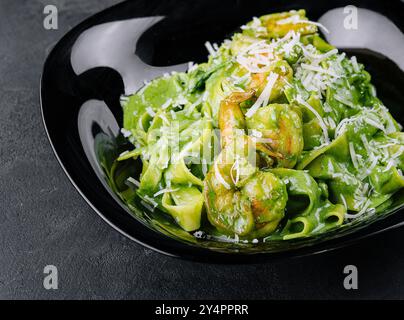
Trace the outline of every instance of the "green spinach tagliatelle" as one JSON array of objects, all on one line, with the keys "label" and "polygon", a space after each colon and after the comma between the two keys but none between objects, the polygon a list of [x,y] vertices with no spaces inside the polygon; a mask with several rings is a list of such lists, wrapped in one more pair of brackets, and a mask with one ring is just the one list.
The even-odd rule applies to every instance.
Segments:
[{"label": "green spinach tagliatelle", "polygon": [[241,27],[241,31],[218,46],[206,43],[210,53],[208,62],[190,66],[187,72],[173,73],[153,80],[133,95],[122,97],[122,106],[124,113],[123,134],[134,147],[116,157],[119,162],[140,158],[142,165],[140,176],[133,176],[136,186],[136,193],[150,206],[158,208],[176,221],[179,227],[188,232],[201,230],[212,235],[222,235],[246,241],[258,239],[295,239],[326,232],[356,219],[363,219],[379,212],[379,208],[388,206],[393,195],[404,186],[404,136],[399,125],[376,95],[369,73],[354,57],[348,57],[321,38],[318,32],[321,25],[307,19],[303,10],[261,16]]}]

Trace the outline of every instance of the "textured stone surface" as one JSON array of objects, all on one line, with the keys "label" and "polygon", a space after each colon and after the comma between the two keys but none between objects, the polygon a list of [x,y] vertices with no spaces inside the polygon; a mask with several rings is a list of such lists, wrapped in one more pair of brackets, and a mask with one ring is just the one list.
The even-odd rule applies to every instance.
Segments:
[{"label": "textured stone surface", "polygon": [[[168,258],[130,242],[107,225],[93,212],[75,190],[63,173],[51,151],[41,121],[39,105],[38,87],[42,64],[50,47],[67,31],[83,19],[118,1],[114,0],[63,1],[39,0],[24,1],[0,0],[0,298],[72,299],[153,298],[271,298],[276,299],[297,298],[301,299],[318,298],[404,298],[404,277],[402,273],[404,266],[404,229],[397,229],[361,242],[348,248],[315,256],[269,264],[230,266],[200,264]],[[60,12],[58,31],[45,31],[42,26],[42,11],[45,4],[56,3]],[[55,264],[59,270],[59,291],[47,291],[42,287],[44,265]],[[359,270],[359,291],[346,291],[343,287],[343,267],[348,264],[355,264]]]}]

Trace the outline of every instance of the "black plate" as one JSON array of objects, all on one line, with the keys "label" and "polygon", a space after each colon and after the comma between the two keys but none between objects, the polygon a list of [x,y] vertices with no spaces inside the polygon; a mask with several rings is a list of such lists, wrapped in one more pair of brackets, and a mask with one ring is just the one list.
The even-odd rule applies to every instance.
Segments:
[{"label": "black plate", "polygon": [[[143,245],[168,255],[210,262],[254,262],[283,257],[292,257],[316,253],[340,247],[357,240],[404,224],[400,198],[390,210],[380,218],[374,217],[348,228],[343,228],[320,237],[255,245],[245,245],[195,239],[184,234],[172,234],[171,221],[158,213],[150,213],[139,203],[130,211],[109,188],[97,159],[94,138],[103,133],[105,138],[117,136],[123,118],[118,96],[124,93],[130,93],[140,87],[143,80],[150,79],[172,70],[185,70],[187,61],[200,62],[206,60],[207,52],[203,45],[205,41],[219,42],[230,35],[254,16],[286,10],[304,8],[311,20],[316,20],[330,9],[352,4],[381,13],[396,24],[403,31],[402,11],[403,3],[399,1],[273,1],[266,0],[226,1],[209,0],[199,1],[167,1],[139,0],[125,2],[93,16],[70,31],[54,48],[46,61],[41,82],[41,102],[44,125],[56,156],[68,177],[82,196],[103,219],[122,234]],[[399,122],[404,123],[404,114],[401,109],[404,104],[403,94],[404,74],[395,63],[381,55],[365,50],[354,50],[359,61],[363,62],[372,75],[379,95]],[[375,30],[369,30],[374,36],[384,38],[383,34],[377,35]],[[139,164],[135,164],[134,170],[138,170]]]}]

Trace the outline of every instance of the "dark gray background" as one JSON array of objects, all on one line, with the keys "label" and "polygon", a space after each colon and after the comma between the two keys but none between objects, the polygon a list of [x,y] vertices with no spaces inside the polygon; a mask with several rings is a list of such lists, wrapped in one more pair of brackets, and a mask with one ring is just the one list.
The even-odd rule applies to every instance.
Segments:
[{"label": "dark gray background", "polygon": [[[151,251],[131,242],[119,234],[100,219],[77,193],[60,168],[49,145],[41,121],[38,90],[41,68],[48,51],[65,32],[87,17],[108,6],[118,2],[117,0],[16,0],[0,0],[0,298],[71,299],[89,298],[96,299],[130,298],[139,299],[237,298],[310,299],[404,298],[404,228],[397,229],[361,242],[353,246],[329,253],[277,263],[238,266],[201,264],[169,258]],[[46,31],[43,27],[43,7],[48,4],[56,4],[59,10],[59,31]],[[357,265],[359,273],[359,291],[346,291],[343,286],[343,267],[349,264]],[[59,272],[59,290],[48,291],[43,288],[43,268],[50,264],[57,265]]]}]

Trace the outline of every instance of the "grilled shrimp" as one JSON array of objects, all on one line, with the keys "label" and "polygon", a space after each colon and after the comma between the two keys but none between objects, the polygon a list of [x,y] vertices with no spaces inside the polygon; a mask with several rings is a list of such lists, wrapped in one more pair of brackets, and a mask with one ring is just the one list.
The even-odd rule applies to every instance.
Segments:
[{"label": "grilled shrimp", "polygon": [[274,157],[282,156],[263,145],[255,144],[253,140],[245,134],[246,124],[244,116],[240,108],[240,103],[251,98],[255,94],[254,89],[247,92],[237,92],[232,94],[221,103],[219,114],[219,126],[221,134],[221,140],[222,150],[205,178],[203,192],[209,221],[219,230],[228,234],[235,234],[249,238],[262,237],[274,231],[283,217],[287,199],[286,185],[272,173],[259,170],[258,165],[260,160],[257,152],[257,148],[268,155]]},{"label": "grilled shrimp", "polygon": [[276,161],[276,166],[288,168],[293,168],[302,152],[304,146],[303,135],[303,126],[300,113],[298,109],[286,104],[271,104],[261,108],[251,117],[247,119],[247,128],[253,129],[259,133],[261,137],[260,140],[263,145],[262,148],[267,148],[278,154]]},{"label": "grilled shrimp", "polygon": [[271,91],[270,97],[270,101],[278,99],[282,94],[287,84],[293,82],[293,70],[287,62],[283,60],[279,60],[272,64],[268,72],[256,73],[252,74],[252,79],[249,88],[255,90],[257,97],[261,94],[265,87],[267,83],[268,75],[272,72],[278,74],[278,78],[276,82]]}]

